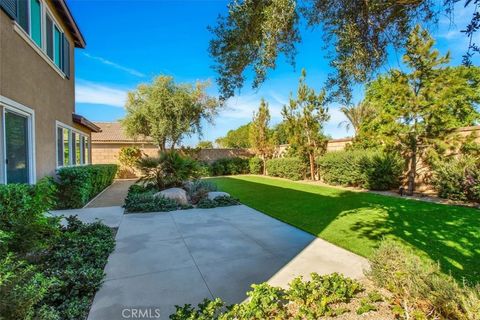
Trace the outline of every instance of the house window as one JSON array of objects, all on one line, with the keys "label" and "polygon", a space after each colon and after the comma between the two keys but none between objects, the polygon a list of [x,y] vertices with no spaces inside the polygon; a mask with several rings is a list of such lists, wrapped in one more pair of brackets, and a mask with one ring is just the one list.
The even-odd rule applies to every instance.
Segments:
[{"label": "house window", "polygon": [[68,77],[70,76],[70,45],[65,34],[53,17],[44,0],[17,0],[18,2],[16,19],[18,24],[38,47],[44,52],[57,67]]},{"label": "house window", "polygon": [[42,5],[40,0],[18,0],[18,22],[24,31],[28,34],[38,47],[42,48]]},{"label": "house window", "polygon": [[73,166],[78,165],[84,165],[89,163],[89,145],[88,136],[79,131],[65,125],[59,124],[57,126],[57,167]]},{"label": "house window", "polygon": [[4,97],[0,96],[0,135],[3,139],[0,139],[0,153],[2,156],[0,160],[0,183],[35,183],[35,167],[34,128],[34,111],[26,107]]}]

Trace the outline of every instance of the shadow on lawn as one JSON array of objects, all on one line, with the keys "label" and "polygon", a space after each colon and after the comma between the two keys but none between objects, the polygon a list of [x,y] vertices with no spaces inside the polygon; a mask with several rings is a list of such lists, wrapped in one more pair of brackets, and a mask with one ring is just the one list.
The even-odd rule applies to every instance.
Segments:
[{"label": "shadow on lawn", "polygon": [[[325,232],[335,235],[336,231],[328,228],[338,228],[354,241],[363,241],[366,246],[376,247],[383,236],[399,240],[417,250],[420,254],[440,263],[441,269],[446,273],[450,273],[458,280],[465,279],[470,282],[480,282],[480,211],[475,209],[443,205],[383,196],[369,193],[355,192],[332,188],[308,185],[263,178],[231,178],[226,177],[215,179],[221,189],[237,197],[245,204],[290,224],[336,243],[328,236],[324,237]],[[368,255],[371,250],[360,250],[358,244],[354,245],[343,243],[342,246],[355,252]],[[338,239],[343,235],[337,234]]]}]

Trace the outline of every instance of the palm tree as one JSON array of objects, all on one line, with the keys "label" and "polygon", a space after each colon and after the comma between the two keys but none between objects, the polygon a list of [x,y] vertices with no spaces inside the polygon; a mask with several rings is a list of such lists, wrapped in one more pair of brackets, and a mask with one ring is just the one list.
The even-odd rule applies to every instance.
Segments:
[{"label": "palm tree", "polygon": [[344,126],[348,132],[352,127],[355,135],[360,128],[366,121],[372,117],[375,111],[373,107],[367,103],[362,101],[355,106],[344,106],[339,109],[346,117],[348,119],[339,123],[339,127]]}]

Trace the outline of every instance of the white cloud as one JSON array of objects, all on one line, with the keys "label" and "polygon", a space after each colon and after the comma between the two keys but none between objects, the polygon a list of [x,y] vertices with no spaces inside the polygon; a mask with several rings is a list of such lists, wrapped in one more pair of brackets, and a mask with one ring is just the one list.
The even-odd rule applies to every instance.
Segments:
[{"label": "white cloud", "polygon": [[100,62],[104,64],[123,71],[135,76],[140,77],[145,77],[146,75],[134,69],[123,66],[109,60],[105,59],[101,57],[91,55],[87,53],[83,53],[83,55],[93,60],[99,61]]},{"label": "white cloud", "polygon": [[75,97],[76,103],[97,104],[108,105],[123,108],[125,105],[127,94],[127,90],[120,89],[107,86],[90,82],[80,80],[76,83],[75,90]]},{"label": "white cloud", "polygon": [[[262,97],[258,94],[252,94],[248,95],[241,95],[233,97],[228,100],[226,104],[226,108],[220,113],[219,117],[219,121],[227,121],[230,119],[246,120],[247,121],[251,120],[254,111],[258,109]],[[267,96],[264,96],[266,101],[269,103],[269,108],[272,120],[277,120],[281,118],[281,111],[283,104],[284,99],[278,94],[274,97],[272,93]]]}]

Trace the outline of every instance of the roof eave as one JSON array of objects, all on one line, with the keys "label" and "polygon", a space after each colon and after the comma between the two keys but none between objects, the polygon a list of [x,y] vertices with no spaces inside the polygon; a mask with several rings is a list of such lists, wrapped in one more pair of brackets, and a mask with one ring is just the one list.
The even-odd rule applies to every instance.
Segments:
[{"label": "roof eave", "polygon": [[76,114],[72,114],[72,118],[73,122],[83,126],[91,130],[92,132],[96,132],[97,133],[102,131],[101,128],[96,125],[84,117],[80,115]]},{"label": "roof eave", "polygon": [[66,23],[70,28],[74,38],[75,47],[80,48],[85,48],[86,46],[86,42],[68,6],[65,1],[66,0],[61,0],[57,2],[55,2],[59,4],[60,13],[64,16],[64,19]]}]

